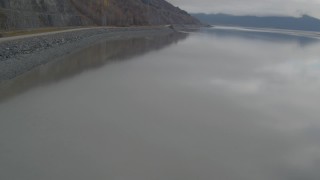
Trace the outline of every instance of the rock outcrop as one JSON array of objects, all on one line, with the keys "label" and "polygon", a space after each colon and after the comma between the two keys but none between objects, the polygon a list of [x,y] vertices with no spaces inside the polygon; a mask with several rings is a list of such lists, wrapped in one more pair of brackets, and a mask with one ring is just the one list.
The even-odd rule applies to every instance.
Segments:
[{"label": "rock outcrop", "polygon": [[199,21],[191,16],[186,12],[172,5],[164,0],[0,0],[0,30],[20,29],[44,27],[80,26],[97,25],[110,25],[119,26],[142,25],[182,24],[200,24]]},{"label": "rock outcrop", "polygon": [[72,6],[69,0],[0,0],[0,21],[1,29],[14,29],[35,28],[42,27],[59,26],[69,26],[92,25],[93,21],[86,17],[81,15],[76,8]]}]

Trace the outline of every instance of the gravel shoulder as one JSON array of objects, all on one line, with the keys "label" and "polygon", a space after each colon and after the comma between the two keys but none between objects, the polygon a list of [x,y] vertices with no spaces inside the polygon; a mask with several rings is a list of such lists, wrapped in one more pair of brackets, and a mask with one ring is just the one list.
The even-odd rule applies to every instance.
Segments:
[{"label": "gravel shoulder", "polygon": [[39,66],[55,60],[62,56],[81,50],[81,49],[92,45],[100,41],[105,41],[109,40],[122,39],[133,37],[142,37],[148,35],[163,33],[170,33],[174,32],[173,28],[166,26],[161,26],[157,27],[136,27],[114,28],[98,27],[100,28],[83,28],[72,30],[61,31],[16,37],[0,39],[0,83],[14,78]]}]

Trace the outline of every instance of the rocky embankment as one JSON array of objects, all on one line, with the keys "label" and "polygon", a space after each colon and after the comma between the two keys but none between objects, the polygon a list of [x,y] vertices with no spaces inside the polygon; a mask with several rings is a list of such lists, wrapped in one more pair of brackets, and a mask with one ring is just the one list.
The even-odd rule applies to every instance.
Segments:
[{"label": "rocky embankment", "polygon": [[0,30],[5,31],[19,29],[37,28],[44,27],[54,27],[77,26],[85,26],[94,25],[94,22],[90,18],[83,15],[70,3],[70,0],[0,0]]},{"label": "rocky embankment", "polygon": [[200,22],[184,11],[179,8],[172,5],[164,0],[82,0],[0,0],[0,31],[19,29],[46,27],[86,26],[106,25],[111,26],[154,25],[179,24],[200,24]]},{"label": "rocky embankment", "polygon": [[51,34],[33,36],[11,40],[0,39],[0,82],[14,78],[38,66],[57,59],[57,58],[81,49],[92,45],[98,41],[103,41],[117,39],[123,39],[131,37],[143,37],[147,35],[166,33],[172,33],[176,31],[170,27],[164,26],[159,26],[157,27],[139,27],[117,28],[94,28],[64,32],[50,33]]},{"label": "rocky embankment", "polygon": [[94,0],[90,1],[86,0],[71,0],[73,6],[77,8],[81,12],[91,19],[97,24],[106,25],[126,26],[135,25],[153,25],[176,24],[200,24],[200,21],[190,15],[185,11],[178,8],[169,3],[165,0]]}]

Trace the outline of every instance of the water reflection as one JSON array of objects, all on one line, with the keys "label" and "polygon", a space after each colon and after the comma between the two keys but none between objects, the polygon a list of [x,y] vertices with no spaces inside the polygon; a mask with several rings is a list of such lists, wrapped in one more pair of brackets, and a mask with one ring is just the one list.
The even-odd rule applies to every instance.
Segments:
[{"label": "water reflection", "polygon": [[140,56],[151,51],[156,51],[165,48],[171,44],[175,44],[187,38],[188,34],[182,33],[171,33],[167,34],[163,34],[151,36],[151,35],[144,37],[109,41],[97,44],[81,51],[62,58],[58,60],[35,69],[11,81],[0,82],[0,102],[7,98],[15,95],[33,87],[53,82],[59,81],[66,78],[74,76],[84,71],[95,68],[101,67],[107,63],[126,60],[136,56]]},{"label": "water reflection", "polygon": [[207,34],[215,35],[223,38],[234,37],[239,38],[243,38],[255,40],[259,40],[277,42],[282,42],[286,41],[297,42],[302,46],[306,46],[318,42],[318,39],[311,37],[300,35],[299,34],[295,35],[273,32],[262,32],[252,30],[252,31],[248,30],[244,31],[245,30],[238,30],[230,28],[228,29],[210,28],[212,29],[203,29],[203,32]]},{"label": "water reflection", "polygon": [[0,179],[61,179],[84,180],[88,179],[135,180],[145,179],[192,180],[224,179],[231,180],[320,180],[320,123],[319,119],[320,79],[320,42],[316,41],[302,47],[298,41],[279,40],[274,41],[236,36],[221,36],[217,34],[193,33],[184,41],[173,46],[132,58],[128,61],[119,61],[88,72],[34,89],[0,104],[0,142],[1,146],[0,153]]}]

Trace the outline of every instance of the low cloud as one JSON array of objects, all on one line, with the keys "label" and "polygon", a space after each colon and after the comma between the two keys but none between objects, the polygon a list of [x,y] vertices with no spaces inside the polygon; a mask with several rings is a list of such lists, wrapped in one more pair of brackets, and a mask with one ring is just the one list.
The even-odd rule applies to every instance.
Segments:
[{"label": "low cloud", "polygon": [[195,13],[201,12],[208,13],[225,13],[237,15],[256,15],[261,16],[270,15],[293,16],[300,16],[306,14],[314,16],[320,18],[320,0],[270,0],[266,1],[252,0],[167,0],[171,3],[182,8],[183,9]]}]

